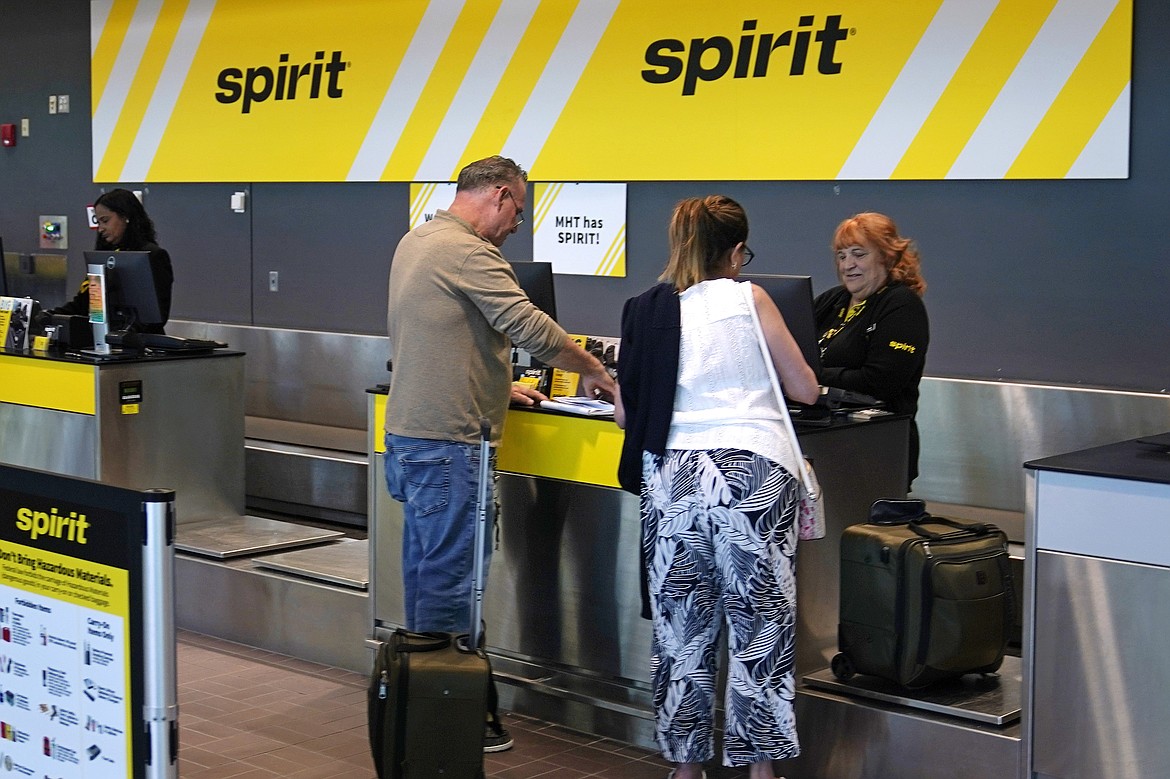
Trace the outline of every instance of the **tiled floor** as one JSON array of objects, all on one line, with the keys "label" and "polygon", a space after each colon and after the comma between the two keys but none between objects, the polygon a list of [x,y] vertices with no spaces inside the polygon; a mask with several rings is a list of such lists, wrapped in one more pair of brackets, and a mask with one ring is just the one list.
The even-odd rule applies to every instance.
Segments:
[{"label": "tiled floor", "polygon": [[[371,779],[375,776],[367,741],[365,676],[181,630],[177,648],[180,737],[180,778],[185,779],[331,779],[336,778]],[[530,718],[511,715],[505,720],[516,741],[513,750],[486,756],[485,765],[489,779],[509,779],[602,777],[610,779],[664,779],[670,767],[656,755],[639,748],[576,733]],[[746,772],[715,768],[707,771],[708,779],[740,779]]]}]

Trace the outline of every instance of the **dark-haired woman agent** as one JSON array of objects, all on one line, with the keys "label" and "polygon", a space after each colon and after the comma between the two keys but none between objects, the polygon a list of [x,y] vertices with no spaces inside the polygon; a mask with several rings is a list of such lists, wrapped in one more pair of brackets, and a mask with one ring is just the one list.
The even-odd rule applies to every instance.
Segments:
[{"label": "dark-haired woman agent", "polygon": [[[117,188],[103,194],[93,203],[97,226],[96,251],[149,251],[155,287],[163,319],[161,325],[137,325],[131,328],[142,332],[162,333],[170,312],[172,297],[173,271],[169,254],[158,245],[155,227],[142,204],[133,193],[125,189]],[[88,277],[73,299],[47,313],[89,316]]]},{"label": "dark-haired woman agent", "polygon": [[[749,258],[747,217],[740,205],[724,195],[685,199],[676,206],[669,228],[669,261],[658,285],[625,304],[614,420],[627,431],[618,472],[622,487],[641,495],[643,549],[653,624],[651,670],[657,741],[665,758],[676,764],[671,779],[700,779],[704,762],[712,758],[719,635],[726,630],[728,651],[723,760],[727,766],[747,766],[749,779],[773,779],[772,761],[799,755],[794,713],[795,582],[796,520],[800,491],[799,466],[765,362],[769,358],[791,398],[810,403],[817,397],[817,382],[772,300],[760,287],[735,280]],[[758,317],[768,352],[766,359],[753,320]]]},{"label": "dark-haired woman agent", "polygon": [[912,240],[900,236],[892,219],[880,213],[860,213],[845,220],[836,229],[832,244],[837,274],[841,284],[816,297],[815,312],[822,359],[821,384],[867,394],[885,402],[888,411],[911,415],[908,472],[908,488],[918,474],[919,435],[914,418],[918,407],[919,389],[929,342],[929,321],[922,297],[927,287],[921,272],[918,250]]}]

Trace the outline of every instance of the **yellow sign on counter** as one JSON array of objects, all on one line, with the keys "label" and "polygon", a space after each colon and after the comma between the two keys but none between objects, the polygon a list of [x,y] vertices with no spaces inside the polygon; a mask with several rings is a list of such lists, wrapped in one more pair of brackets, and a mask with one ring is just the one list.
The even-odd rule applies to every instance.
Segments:
[{"label": "yellow sign on counter", "polygon": [[503,439],[498,454],[498,470],[507,472],[618,488],[617,471],[624,434],[611,419],[590,418],[510,409],[506,420]]},{"label": "yellow sign on counter", "polygon": [[16,356],[0,356],[0,402],[91,415],[96,414],[95,366]]}]

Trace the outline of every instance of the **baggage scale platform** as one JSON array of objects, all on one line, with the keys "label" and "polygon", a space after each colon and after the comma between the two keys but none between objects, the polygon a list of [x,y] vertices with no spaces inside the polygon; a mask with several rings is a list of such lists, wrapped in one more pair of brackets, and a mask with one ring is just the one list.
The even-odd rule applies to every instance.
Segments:
[{"label": "baggage scale platform", "polygon": [[259,554],[313,545],[344,537],[343,532],[255,516],[248,515],[178,524],[175,546],[177,550],[208,557],[223,559]]},{"label": "baggage scale platform", "polygon": [[984,676],[973,674],[932,685],[922,690],[908,690],[880,677],[859,674],[846,681],[840,680],[827,668],[804,676],[803,681],[806,686],[839,694],[864,698],[998,726],[1010,724],[1019,720],[1021,713],[1022,678],[1020,657],[1006,656],[997,675]]}]

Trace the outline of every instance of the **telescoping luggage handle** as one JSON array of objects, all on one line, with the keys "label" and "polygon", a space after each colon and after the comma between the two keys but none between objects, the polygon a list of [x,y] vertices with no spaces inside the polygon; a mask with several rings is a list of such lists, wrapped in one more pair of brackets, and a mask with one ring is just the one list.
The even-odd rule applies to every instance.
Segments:
[{"label": "telescoping luggage handle", "polygon": [[481,435],[478,482],[477,509],[473,558],[473,591],[471,609],[470,640],[469,645],[472,650],[479,647],[482,634],[482,612],[484,592],[484,546],[487,536],[488,501],[491,494],[490,469],[490,446],[491,424],[487,418],[480,418],[480,431]]}]

